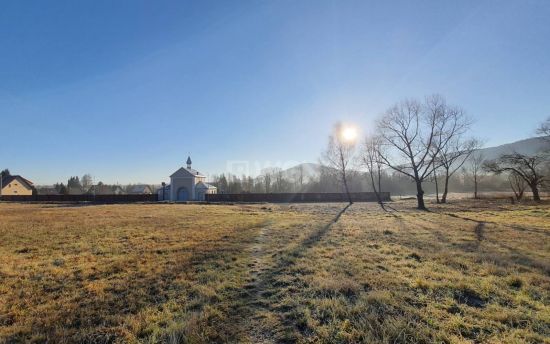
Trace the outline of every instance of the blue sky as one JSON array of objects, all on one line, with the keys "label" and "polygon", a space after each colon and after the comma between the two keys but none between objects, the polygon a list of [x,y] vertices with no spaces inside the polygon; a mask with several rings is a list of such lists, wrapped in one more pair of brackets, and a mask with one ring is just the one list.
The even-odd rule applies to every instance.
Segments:
[{"label": "blue sky", "polygon": [[97,181],[160,183],[185,161],[190,152],[196,168],[209,174],[223,172],[235,162],[248,161],[252,170],[274,164],[317,161],[335,121],[355,122],[367,132],[378,115],[398,100],[435,93],[444,94],[449,102],[461,105],[476,122],[473,134],[486,140],[488,147],[532,136],[537,123],[550,115],[550,1],[192,1],[93,1],[3,1],[0,13],[0,120],[1,130],[0,165],[41,185],[65,180],[71,175],[92,174]]}]

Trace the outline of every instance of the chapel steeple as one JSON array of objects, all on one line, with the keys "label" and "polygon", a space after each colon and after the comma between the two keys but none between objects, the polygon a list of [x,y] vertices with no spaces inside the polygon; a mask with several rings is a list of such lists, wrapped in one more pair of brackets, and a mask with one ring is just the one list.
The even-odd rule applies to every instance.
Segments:
[{"label": "chapel steeple", "polygon": [[191,169],[192,162],[190,156],[188,156],[187,162],[186,162],[188,170],[189,169]]}]

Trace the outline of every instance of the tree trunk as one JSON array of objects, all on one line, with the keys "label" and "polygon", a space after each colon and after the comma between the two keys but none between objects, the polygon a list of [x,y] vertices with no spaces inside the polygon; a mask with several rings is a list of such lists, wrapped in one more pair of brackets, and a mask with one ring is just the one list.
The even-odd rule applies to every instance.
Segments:
[{"label": "tree trunk", "polygon": [[424,192],[422,188],[422,184],[420,180],[416,180],[417,196],[417,208],[420,210],[426,210],[425,204],[424,201]]},{"label": "tree trunk", "polygon": [[437,174],[435,168],[434,170],[434,177],[435,185],[436,197],[436,201],[439,205],[440,202],[439,195],[438,183],[437,178]]},{"label": "tree trunk", "polygon": [[521,201],[522,197],[523,198],[524,191],[523,190],[519,191],[516,195],[516,198],[518,202]]},{"label": "tree trunk", "polygon": [[474,178],[474,199],[478,199],[478,186],[477,175],[475,175]]},{"label": "tree trunk", "polygon": [[447,173],[445,176],[445,178],[444,191],[442,196],[441,203],[446,203],[448,191],[448,186],[450,177]]},{"label": "tree trunk", "polygon": [[344,176],[343,180],[344,184],[346,193],[348,198],[349,204],[353,204],[350,193],[348,188],[347,181],[345,175]]},{"label": "tree trunk", "polygon": [[371,171],[369,171],[369,175],[370,173],[372,187],[377,199],[379,204],[382,204],[382,201],[378,191],[377,191],[374,179],[373,172]]},{"label": "tree trunk", "polygon": [[381,192],[381,170],[379,166],[377,167],[378,177],[378,192]]},{"label": "tree trunk", "polygon": [[534,201],[539,202],[541,201],[537,184],[533,184],[535,185],[530,185],[531,191],[532,189],[533,199]]}]

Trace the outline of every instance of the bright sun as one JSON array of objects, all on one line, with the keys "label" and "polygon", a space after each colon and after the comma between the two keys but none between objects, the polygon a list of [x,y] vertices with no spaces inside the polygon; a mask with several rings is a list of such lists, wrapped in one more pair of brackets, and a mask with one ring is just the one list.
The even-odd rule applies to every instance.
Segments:
[{"label": "bright sun", "polygon": [[353,141],[357,138],[358,132],[356,127],[352,126],[346,126],[341,129],[341,134],[344,141],[352,142]]}]

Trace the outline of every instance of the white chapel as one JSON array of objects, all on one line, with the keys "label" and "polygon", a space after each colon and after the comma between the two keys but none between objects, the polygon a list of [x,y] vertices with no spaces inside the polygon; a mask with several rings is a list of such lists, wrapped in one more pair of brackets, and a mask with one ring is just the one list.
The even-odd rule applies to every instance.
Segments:
[{"label": "white chapel", "polygon": [[205,194],[213,194],[217,193],[217,188],[214,186],[206,183],[206,177],[197,170],[192,169],[192,162],[189,156],[186,163],[187,167],[181,167],[170,176],[170,185],[168,185],[158,191],[159,200],[182,201],[205,201]]}]

